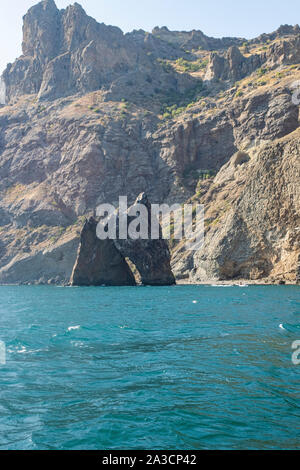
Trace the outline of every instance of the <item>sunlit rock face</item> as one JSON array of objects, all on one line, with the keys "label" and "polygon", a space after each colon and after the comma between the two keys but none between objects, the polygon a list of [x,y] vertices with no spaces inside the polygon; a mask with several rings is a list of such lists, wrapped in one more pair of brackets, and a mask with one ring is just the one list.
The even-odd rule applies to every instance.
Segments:
[{"label": "sunlit rock face", "polygon": [[[163,56],[177,58],[183,55],[181,51],[153,37],[149,42],[146,35],[124,34],[119,28],[98,23],[95,19],[88,16],[80,5],[76,3],[63,10],[58,9],[53,0],[45,0],[30,9],[24,17],[22,50],[24,54],[12,64],[8,65],[3,75],[7,90],[7,101],[11,102],[25,94],[37,94],[39,101],[50,101],[63,97],[100,90],[110,93],[116,99],[128,98],[140,89],[147,95],[152,96],[155,90],[181,92],[194,86],[196,81],[190,77],[171,71],[167,71],[156,59]],[[145,81],[150,75],[152,80]],[[133,80],[137,87],[132,86]]]},{"label": "sunlit rock face", "polygon": [[[299,200],[299,161],[300,149],[298,91],[297,85],[300,79],[300,27],[282,27],[277,31],[249,41],[231,38],[220,40],[205,37],[201,32],[170,32],[166,28],[156,29],[153,34],[139,30],[124,35],[120,29],[97,23],[77,4],[60,11],[52,0],[47,0],[31,8],[24,18],[23,55],[7,67],[2,77],[0,110],[0,283],[68,283],[74,266],[83,225],[101,203],[116,204],[120,196],[127,196],[129,205],[133,204],[138,194],[147,193],[152,203],[183,204],[191,201],[205,204],[206,241],[202,251],[190,254],[176,239],[170,239],[171,267],[176,279],[191,282],[237,278],[274,281],[299,281]],[[119,255],[129,259],[139,273],[143,284],[173,283],[175,278],[170,273],[168,248],[161,244],[161,249],[150,243],[131,244],[127,242],[115,246]],[[107,281],[105,271],[94,273],[99,282]]]}]

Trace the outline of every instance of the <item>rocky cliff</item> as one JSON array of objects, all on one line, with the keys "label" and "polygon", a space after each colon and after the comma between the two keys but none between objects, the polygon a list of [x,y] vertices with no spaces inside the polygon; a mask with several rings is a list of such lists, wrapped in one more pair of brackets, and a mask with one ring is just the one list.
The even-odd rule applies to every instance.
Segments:
[{"label": "rocky cliff", "polygon": [[173,266],[177,276],[189,279],[194,283],[204,279],[217,280],[243,279],[258,280],[265,279],[269,282],[283,281],[294,282],[298,279],[300,247],[300,164],[299,160],[300,142],[300,134],[298,129],[293,133],[272,143],[264,143],[249,150],[249,153],[237,152],[220,171],[205,194],[196,196],[197,200],[206,206],[206,226],[205,243],[201,250],[195,253],[187,253],[180,244],[174,251]]},{"label": "rocky cliff", "polygon": [[294,86],[300,78],[300,31],[298,26],[282,26],[276,32],[248,41],[237,38],[216,39],[205,36],[201,31],[173,32],[165,28],[155,28],[151,34],[140,30],[125,35],[117,28],[98,23],[87,15],[78,3],[60,11],[52,0],[46,0],[31,8],[24,18],[23,35],[23,55],[6,68],[1,83],[0,130],[0,283],[67,283],[72,273],[85,220],[90,218],[99,204],[105,202],[117,204],[120,195],[127,196],[132,204],[139,193],[146,192],[152,202],[182,203],[192,200],[204,203],[206,208],[206,242],[202,251],[192,254],[184,251],[183,245],[171,239],[173,270],[177,278],[192,282],[237,278],[295,282],[299,276],[299,108]]},{"label": "rocky cliff", "polygon": [[70,282],[71,286],[97,286],[105,285],[113,286],[136,285],[136,280],[146,286],[167,286],[175,284],[175,279],[171,270],[170,261],[171,256],[167,240],[163,239],[161,227],[159,225],[159,238],[151,240],[152,223],[151,204],[146,194],[142,193],[138,197],[134,204],[122,215],[126,217],[128,231],[130,225],[136,218],[130,214],[138,213],[141,206],[148,210],[145,219],[147,226],[147,239],[124,239],[119,236],[120,214],[114,214],[115,218],[116,234],[115,239],[100,239],[97,235],[98,221],[105,232],[107,225],[92,217],[86,221],[82,230],[78,253]]},{"label": "rocky cliff", "polygon": [[191,77],[184,77],[174,72],[171,78],[161,62],[154,60],[161,56],[179,57],[179,53],[164,43],[161,47],[161,42],[153,36],[151,42],[145,34],[124,35],[120,29],[100,24],[86,14],[80,5],[76,3],[63,10],[58,10],[53,0],[45,0],[30,9],[24,17],[22,55],[14,64],[8,66],[3,75],[6,86],[7,99],[11,101],[25,94],[36,94],[39,101],[51,101],[62,97],[101,89],[111,96],[122,99],[124,93],[138,100],[135,88],[136,81],[142,82],[145,95],[151,95],[158,86],[163,93],[172,90],[176,94],[185,87],[194,85]]}]

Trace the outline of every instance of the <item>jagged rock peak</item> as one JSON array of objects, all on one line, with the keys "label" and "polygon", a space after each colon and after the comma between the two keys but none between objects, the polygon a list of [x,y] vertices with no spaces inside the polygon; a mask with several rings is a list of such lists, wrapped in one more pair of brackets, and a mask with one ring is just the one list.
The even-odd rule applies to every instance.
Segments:
[{"label": "jagged rock peak", "polygon": [[77,12],[82,13],[80,14],[84,13],[86,16],[86,13],[82,6],[79,3],[75,2],[74,4],[70,5],[66,8],[66,11]]},{"label": "jagged rock peak", "polygon": [[158,33],[162,31],[168,32],[170,31],[167,26],[162,26],[164,27],[155,26],[157,27],[153,28],[153,34]]},{"label": "jagged rock peak", "polygon": [[300,32],[300,28],[298,24],[294,25],[295,26],[286,24],[285,25],[281,25],[278,29],[277,32],[279,35],[282,34],[299,34]]},{"label": "jagged rock peak", "polygon": [[288,36],[296,36],[300,34],[300,28],[298,24],[294,25],[290,25],[286,24],[285,25],[281,25],[278,29],[273,32],[268,34],[264,33],[257,37],[249,41],[250,44],[253,43],[261,42],[265,43],[269,41],[272,41],[278,38],[282,38]]},{"label": "jagged rock peak", "polygon": [[121,37],[123,34],[119,28],[107,26],[100,24],[93,18],[87,15],[85,11],[79,3],[75,3],[60,11],[53,0],[45,0],[30,9],[24,17],[23,32],[23,42],[22,47],[24,56],[37,57],[44,63],[60,54],[78,47],[84,43],[93,40],[101,35],[105,37],[110,41],[117,37]]},{"label": "jagged rock peak", "polygon": [[83,22],[85,25],[87,22],[91,22],[95,24],[98,24],[96,20],[93,18],[87,15],[86,11],[83,8],[79,3],[75,2],[75,3],[70,5],[64,10],[62,10],[63,22],[66,23],[78,23]]},{"label": "jagged rock peak", "polygon": [[46,11],[54,10],[58,10],[58,9],[54,0],[44,0],[42,1],[36,5],[32,7],[29,11],[32,10],[36,9],[37,11],[38,7],[40,10],[41,8]]},{"label": "jagged rock peak", "polygon": [[23,18],[23,39],[22,48],[24,56],[36,56],[40,57],[45,56],[51,58],[55,56],[59,38],[59,19],[60,13],[56,6],[54,0],[45,0],[29,9],[27,13]]},{"label": "jagged rock peak", "polygon": [[240,60],[243,56],[240,51],[240,49],[236,46],[231,46],[228,50],[228,58],[231,59],[235,60],[236,59]]}]

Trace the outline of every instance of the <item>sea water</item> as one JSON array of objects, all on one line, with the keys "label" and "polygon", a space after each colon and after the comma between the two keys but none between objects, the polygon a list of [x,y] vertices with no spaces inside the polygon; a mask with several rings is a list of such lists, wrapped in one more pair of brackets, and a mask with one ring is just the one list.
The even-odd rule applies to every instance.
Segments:
[{"label": "sea water", "polygon": [[300,288],[296,286],[211,287],[207,286],[97,288],[17,287],[0,287],[0,339],[6,345],[6,364],[0,365],[0,449],[173,449],[300,449],[300,366],[292,363],[292,343],[300,338]]}]

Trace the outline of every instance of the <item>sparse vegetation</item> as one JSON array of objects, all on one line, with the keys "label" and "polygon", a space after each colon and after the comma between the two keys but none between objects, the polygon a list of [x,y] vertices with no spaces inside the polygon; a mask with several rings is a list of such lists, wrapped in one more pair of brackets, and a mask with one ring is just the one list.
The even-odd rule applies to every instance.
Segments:
[{"label": "sparse vegetation", "polygon": [[198,100],[204,96],[206,92],[201,80],[197,86],[189,90],[184,94],[180,94],[172,92],[167,95],[168,102],[164,103],[161,110],[162,118],[164,120],[168,119],[175,118],[184,112],[192,107]]},{"label": "sparse vegetation", "polygon": [[183,173],[183,178],[186,179],[194,179],[198,181],[197,187],[197,191],[200,190],[201,182],[201,181],[209,179],[214,177],[217,173],[215,170],[211,169],[196,169],[196,168],[192,166],[186,168]]},{"label": "sparse vegetation", "polygon": [[173,71],[173,68],[169,61],[162,59],[158,58],[160,59],[157,59],[157,62],[161,65],[165,72],[169,73]]},{"label": "sparse vegetation", "polygon": [[40,113],[46,110],[47,108],[44,106],[39,105],[37,111],[37,113]]},{"label": "sparse vegetation", "polygon": [[175,63],[178,68],[182,71],[186,73],[193,73],[206,68],[208,64],[208,59],[202,60],[203,59],[199,59],[196,61],[188,61],[182,58],[178,58]]},{"label": "sparse vegetation", "polygon": [[264,76],[268,71],[268,70],[269,69],[265,68],[262,67],[257,70],[257,75],[260,77]]}]

